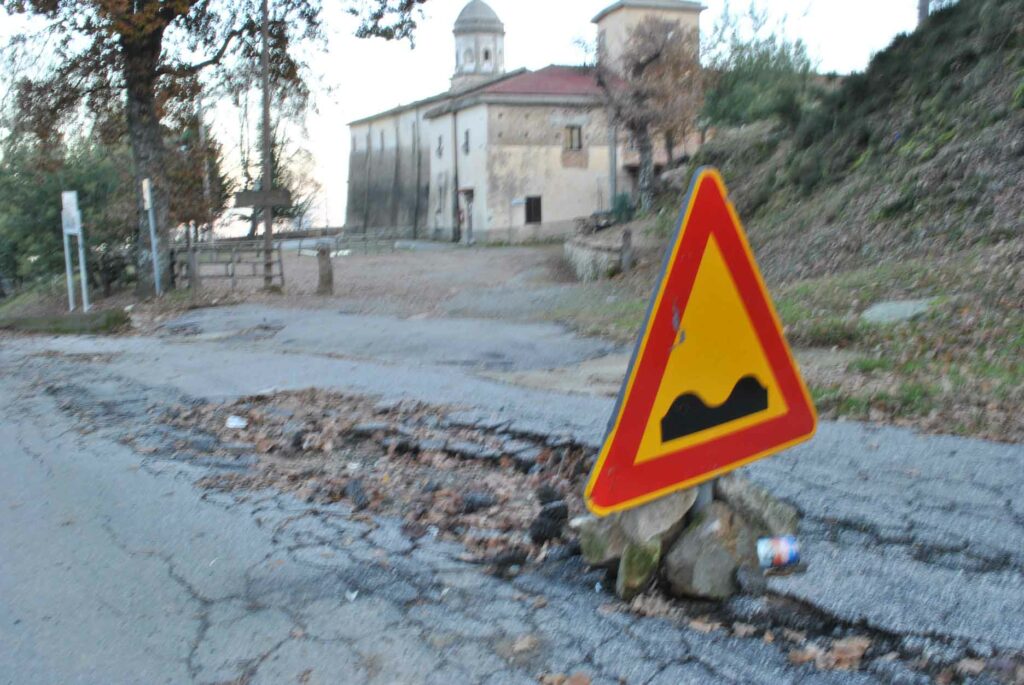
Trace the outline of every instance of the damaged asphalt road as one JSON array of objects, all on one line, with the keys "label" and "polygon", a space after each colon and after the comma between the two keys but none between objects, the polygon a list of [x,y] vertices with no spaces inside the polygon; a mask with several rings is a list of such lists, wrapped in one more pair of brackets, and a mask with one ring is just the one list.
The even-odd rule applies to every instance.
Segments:
[{"label": "damaged asphalt road", "polygon": [[[0,683],[536,682],[541,674],[585,672],[597,683],[780,682],[914,682],[926,677],[904,666],[913,657],[944,667],[966,657],[1013,662],[1024,648],[1024,448],[854,424],[823,424],[814,441],[743,471],[804,511],[801,539],[808,572],[769,580],[770,598],[791,600],[817,619],[819,630],[857,630],[901,654],[899,659],[872,659],[859,674],[790,665],[785,646],[608,610],[614,599],[594,586],[604,578],[573,563],[543,565],[505,582],[462,560],[463,547],[427,536],[411,541],[392,517],[353,517],[346,503],[314,506],[275,491],[216,493],[197,489],[194,481],[226,467],[135,451],[119,440],[154,421],[151,410],[187,399],[226,400],[267,390],[318,387],[456,406],[508,419],[525,432],[572,435],[579,443],[597,446],[613,402],[607,398],[530,390],[483,379],[476,371],[529,368],[531,356],[516,345],[540,332],[488,321],[459,321],[460,330],[477,327],[488,347],[443,348],[444,320],[404,320],[334,315],[320,328],[307,325],[311,313],[247,310],[233,330],[204,328],[218,310],[194,313],[158,338],[5,338],[0,348]],[[541,367],[570,365],[615,349],[543,326],[550,339]],[[730,614],[756,625],[778,621],[779,604],[761,596],[732,599]]]}]

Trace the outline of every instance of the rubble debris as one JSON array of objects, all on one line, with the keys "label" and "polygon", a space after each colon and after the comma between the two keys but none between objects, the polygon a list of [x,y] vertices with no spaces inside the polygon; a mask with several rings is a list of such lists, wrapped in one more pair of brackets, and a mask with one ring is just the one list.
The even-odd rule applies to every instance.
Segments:
[{"label": "rubble debris", "polygon": [[539,503],[543,506],[553,502],[561,501],[563,498],[559,491],[549,484],[542,484],[537,489],[535,493]]},{"label": "rubble debris", "polygon": [[474,491],[465,494],[462,498],[462,512],[469,514],[493,507],[498,503],[497,499],[492,493],[479,491]]},{"label": "rubble debris", "polygon": [[356,511],[364,509],[370,504],[370,499],[360,479],[351,479],[346,485],[344,491],[345,495],[350,501]]},{"label": "rubble debris", "polygon": [[390,432],[392,425],[386,422],[367,422],[354,425],[351,429],[351,434],[358,437],[373,437],[378,434]]},{"label": "rubble debris", "polygon": [[245,429],[248,425],[248,421],[242,417],[234,415],[227,416],[225,423],[225,427],[229,429]]},{"label": "rubble debris", "polygon": [[[568,518],[584,513],[580,498],[564,499],[562,492],[581,492],[587,471],[582,465],[594,449],[570,443],[559,448],[556,459],[544,438],[512,433],[507,420],[410,401],[383,401],[376,398],[309,389],[252,396],[224,404],[198,402],[166,412],[166,422],[177,429],[212,435],[216,453],[232,454],[224,446],[234,442],[236,454],[251,454],[244,469],[222,470],[201,480],[203,486],[221,489],[276,487],[316,504],[347,500],[356,511],[401,515],[404,528],[413,537],[429,534],[461,542],[475,559],[492,559],[507,550],[518,550],[519,562],[499,565],[500,574],[515,574],[521,565],[557,553],[567,556],[579,552],[574,540],[560,545]],[[246,418],[246,429],[225,430],[225,418],[232,415]],[[539,489],[547,495],[537,500],[533,496]]]}]

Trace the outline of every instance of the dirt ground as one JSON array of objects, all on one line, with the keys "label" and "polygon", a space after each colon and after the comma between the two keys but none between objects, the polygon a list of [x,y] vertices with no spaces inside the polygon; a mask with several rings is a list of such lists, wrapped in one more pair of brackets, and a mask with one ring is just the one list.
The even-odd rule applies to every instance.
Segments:
[{"label": "dirt ground", "polygon": [[[1009,314],[1013,305],[994,306],[988,292],[1013,277],[1013,250],[992,248],[943,268],[906,263],[897,274],[885,264],[868,271],[770,286],[798,360],[823,418],[863,420],[1017,442],[1024,434],[1019,412],[1020,357],[1012,342],[1019,315]],[[318,273],[316,256],[289,251],[284,254],[285,286],[281,292],[264,292],[260,279],[243,281],[233,290],[225,280],[207,280],[199,294],[177,289],[159,300],[135,301],[129,292],[96,302],[99,308],[130,308],[135,333],[149,333],[190,309],[246,302],[276,307],[334,310],[345,313],[427,318],[466,318],[556,322],[583,334],[621,343],[618,354],[555,371],[496,374],[497,379],[528,387],[603,395],[616,395],[629,359],[629,352],[647,308],[651,288],[660,271],[662,255],[656,240],[639,245],[637,269],[615,278],[594,283],[578,283],[564,261],[562,245],[469,248],[441,243],[413,243],[408,248],[373,254],[338,255],[333,259],[335,295],[316,296]],[[859,312],[869,304],[889,297],[934,296],[945,295],[935,314],[906,325],[874,328],[858,323]],[[61,314],[65,306],[60,287],[28,301],[4,304],[2,314]],[[971,266],[965,287],[953,287],[950,275],[965,270],[956,265]]]}]

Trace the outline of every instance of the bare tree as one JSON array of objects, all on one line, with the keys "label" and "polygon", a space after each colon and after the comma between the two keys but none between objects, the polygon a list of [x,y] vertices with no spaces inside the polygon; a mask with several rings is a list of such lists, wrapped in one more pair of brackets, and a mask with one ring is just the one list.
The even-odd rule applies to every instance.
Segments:
[{"label": "bare tree", "polygon": [[[122,117],[126,120],[136,179],[151,178],[163,260],[167,259],[169,204],[166,169],[167,150],[161,123],[169,113],[186,102],[191,107],[202,81],[219,80],[229,93],[251,84],[260,51],[260,7],[255,0],[0,0],[0,11],[24,15],[45,27],[37,34],[14,37],[14,45],[35,53],[35,59],[15,59],[37,65],[33,73],[24,74],[16,89],[19,110],[25,114],[21,127],[38,132],[42,138],[58,135],[62,124],[85,108],[99,123]],[[274,0],[270,30],[270,69],[278,98],[288,97],[300,107],[308,93],[303,76],[308,74],[299,43],[322,43],[322,0]],[[347,0],[351,12],[363,19],[357,35],[411,39],[419,9],[426,0]],[[140,243],[148,240],[140,210]]]},{"label": "bare tree", "polygon": [[701,89],[701,66],[699,60],[699,36],[696,30],[683,27],[680,23],[648,15],[631,29],[621,56],[614,65],[599,45],[597,75],[597,82],[603,91],[611,120],[627,132],[638,151],[640,160],[638,178],[640,208],[646,211],[653,207],[655,186],[653,138],[660,133],[666,137],[667,147],[672,148],[672,140],[685,140],[695,121],[700,107]]}]

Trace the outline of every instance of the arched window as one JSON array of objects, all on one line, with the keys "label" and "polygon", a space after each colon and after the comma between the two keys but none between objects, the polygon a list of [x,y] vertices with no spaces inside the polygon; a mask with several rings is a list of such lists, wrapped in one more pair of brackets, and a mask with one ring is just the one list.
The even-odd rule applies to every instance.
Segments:
[{"label": "arched window", "polygon": [[483,58],[485,63],[490,62],[491,60],[491,53],[489,49],[485,49],[483,53]]}]

